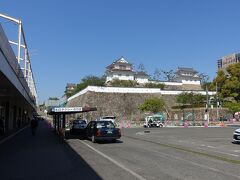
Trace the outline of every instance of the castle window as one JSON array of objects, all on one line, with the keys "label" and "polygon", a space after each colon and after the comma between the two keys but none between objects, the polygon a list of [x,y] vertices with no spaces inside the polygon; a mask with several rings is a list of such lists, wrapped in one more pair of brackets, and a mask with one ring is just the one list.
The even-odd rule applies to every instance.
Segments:
[{"label": "castle window", "polygon": [[126,70],[126,66],[124,65],[119,65],[119,69],[124,70]]}]

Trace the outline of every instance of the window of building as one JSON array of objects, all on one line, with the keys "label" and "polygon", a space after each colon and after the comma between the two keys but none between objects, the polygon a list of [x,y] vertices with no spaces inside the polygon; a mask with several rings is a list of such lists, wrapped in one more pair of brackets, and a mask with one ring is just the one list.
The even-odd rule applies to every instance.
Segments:
[{"label": "window of building", "polygon": [[126,66],[124,65],[119,65],[119,69],[124,70],[126,70]]}]

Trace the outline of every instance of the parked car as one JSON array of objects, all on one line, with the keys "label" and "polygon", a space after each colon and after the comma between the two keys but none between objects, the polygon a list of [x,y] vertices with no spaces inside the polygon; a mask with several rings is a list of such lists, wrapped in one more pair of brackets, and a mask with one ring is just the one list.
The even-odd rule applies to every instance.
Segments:
[{"label": "parked car", "polygon": [[104,116],[100,118],[100,121],[113,121],[111,122],[115,123],[116,117],[114,116]]},{"label": "parked car", "polygon": [[238,129],[236,129],[233,134],[233,143],[240,143],[240,128]]},{"label": "parked car", "polygon": [[79,134],[84,133],[84,129],[86,128],[87,124],[86,120],[80,119],[76,120],[74,120],[70,125],[70,133],[73,134]]},{"label": "parked car", "polygon": [[109,121],[100,120],[102,121],[90,121],[87,126],[85,130],[85,134],[87,139],[89,139],[94,143],[99,140],[103,141],[106,140],[114,142],[121,137],[121,132],[119,128],[116,128],[113,122],[108,120]]}]

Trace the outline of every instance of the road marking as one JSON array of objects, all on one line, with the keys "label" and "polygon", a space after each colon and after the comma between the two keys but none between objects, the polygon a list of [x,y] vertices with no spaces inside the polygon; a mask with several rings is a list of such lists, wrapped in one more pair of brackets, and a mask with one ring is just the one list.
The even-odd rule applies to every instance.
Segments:
[{"label": "road marking", "polygon": [[25,127],[19,130],[13,134],[7,137],[0,141],[0,145],[1,144],[15,136],[15,135],[19,133],[28,127],[28,126]]},{"label": "road marking", "polygon": [[126,167],[115,160],[111,158],[105,154],[96,149],[85,142],[80,140],[79,140],[80,142],[88,147],[94,151],[98,154],[105,158],[119,167],[128,172],[135,177],[140,180],[146,180],[145,178],[134,172]]},{"label": "road marking", "polygon": [[144,132],[137,132],[136,135],[144,135]]},{"label": "road marking", "polygon": [[[228,155],[236,157],[239,157],[239,155],[234,154],[220,151],[212,150],[210,151],[215,152]],[[202,144],[199,146],[203,147],[212,148],[210,149],[214,149],[218,148],[213,146]],[[205,149],[199,148],[200,149],[204,150]],[[236,152],[235,150],[234,152]]]},{"label": "road marking", "polygon": [[[135,137],[127,136],[125,134],[125,137],[132,139],[138,140],[139,141],[143,141],[159,145],[165,147],[167,147],[175,149],[186,152],[191,152],[189,153],[197,154],[202,156],[209,157],[214,159],[218,159],[219,160],[236,164],[240,164],[240,160],[236,159],[229,159],[228,157],[224,157],[216,154],[210,154],[206,152],[199,151],[199,150],[203,150],[205,149],[197,148],[197,150],[191,149],[188,148],[190,147],[185,147],[174,144],[170,144],[158,142],[153,141],[149,139],[143,139]],[[234,154],[229,154],[227,155],[237,156],[239,156]],[[202,144],[201,146],[207,146],[203,144]],[[223,154],[228,154],[226,153],[220,152]],[[212,152],[214,152],[213,150]]]},{"label": "road marking", "polygon": [[238,179],[240,179],[240,176],[231,174],[231,173],[224,172],[218,169],[210,167],[206,165],[197,163],[186,159],[175,156],[165,153],[154,150],[151,150],[157,154],[159,154],[163,157],[167,157],[181,161],[184,161],[191,164],[201,168],[209,170],[220,173],[226,175],[237,178]]},{"label": "road marking", "polygon": [[[220,151],[212,150],[210,151],[215,152],[228,155],[236,157],[239,157],[239,155],[229,153]],[[218,148],[216,147],[203,144],[200,146],[214,149]],[[200,149],[204,150],[205,149],[199,148]]]},{"label": "road marking", "polygon": [[236,157],[239,157],[239,155],[229,153],[225,152],[217,151],[211,151],[214,152],[224,154]]}]

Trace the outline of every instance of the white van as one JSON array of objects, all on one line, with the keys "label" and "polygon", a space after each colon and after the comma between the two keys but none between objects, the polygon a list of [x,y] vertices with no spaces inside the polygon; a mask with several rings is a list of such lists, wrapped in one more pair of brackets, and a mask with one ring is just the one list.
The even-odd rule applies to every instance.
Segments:
[{"label": "white van", "polygon": [[105,121],[113,121],[111,122],[115,123],[116,117],[114,116],[104,116],[100,118],[100,121],[104,120]]}]

